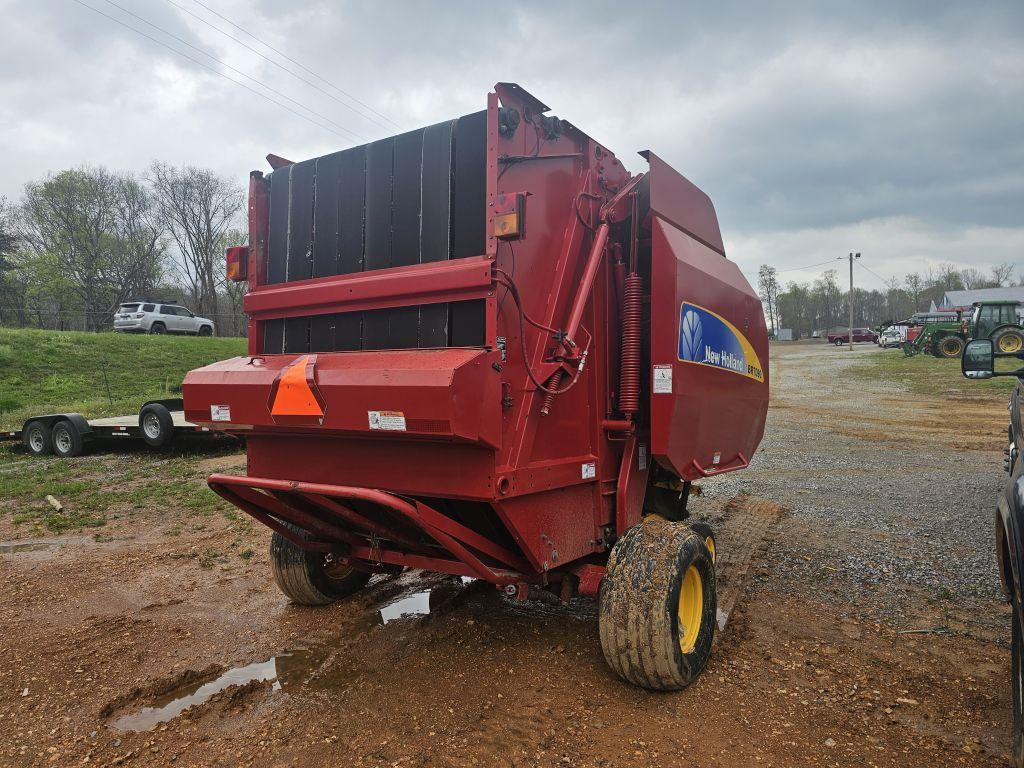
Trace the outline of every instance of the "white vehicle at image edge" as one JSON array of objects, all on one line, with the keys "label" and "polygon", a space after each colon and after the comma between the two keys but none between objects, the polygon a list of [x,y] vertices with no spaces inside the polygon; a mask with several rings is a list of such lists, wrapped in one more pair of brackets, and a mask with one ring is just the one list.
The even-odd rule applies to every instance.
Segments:
[{"label": "white vehicle at image edge", "polygon": [[113,327],[115,331],[158,334],[170,333],[212,336],[215,328],[213,320],[197,316],[184,307],[173,303],[149,302],[134,302],[122,303],[114,315]]}]

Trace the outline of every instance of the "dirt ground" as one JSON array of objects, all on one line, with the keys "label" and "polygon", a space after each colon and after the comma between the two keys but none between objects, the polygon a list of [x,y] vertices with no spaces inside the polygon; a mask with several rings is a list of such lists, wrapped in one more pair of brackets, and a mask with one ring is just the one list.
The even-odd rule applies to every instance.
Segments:
[{"label": "dirt ground", "polygon": [[[103,528],[42,537],[13,522],[25,502],[4,493],[5,478],[54,463],[7,450],[0,461],[0,765],[521,766],[1004,766],[1009,743],[1008,614],[1000,599],[992,547],[991,509],[1000,485],[1006,399],[1000,394],[921,403],[892,384],[849,377],[848,368],[876,348],[865,345],[851,353],[819,345],[780,345],[772,351],[773,402],[765,441],[749,470],[708,481],[692,509],[720,525],[720,568],[735,600],[709,666],[698,682],[679,694],[651,694],[622,683],[608,672],[600,650],[594,604],[578,600],[565,607],[512,603],[485,586],[411,573],[376,580],[355,599],[319,610],[291,607],[272,583],[266,559],[269,531],[227,511],[193,520],[189,513],[139,510],[111,518]],[[105,485],[129,483],[146,456],[85,457]],[[189,459],[202,472],[242,467],[239,453]],[[180,482],[200,486],[198,471]]]}]

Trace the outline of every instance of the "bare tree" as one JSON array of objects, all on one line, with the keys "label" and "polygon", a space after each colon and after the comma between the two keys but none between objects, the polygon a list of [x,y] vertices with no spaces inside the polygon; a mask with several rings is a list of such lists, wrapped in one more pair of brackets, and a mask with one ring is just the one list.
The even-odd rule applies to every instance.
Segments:
[{"label": "bare tree", "polygon": [[1014,267],[1013,263],[1003,263],[995,265],[991,269],[992,281],[996,287],[1003,287],[1011,284]]},{"label": "bare tree", "polygon": [[197,311],[216,318],[218,314],[218,287],[222,286],[224,236],[231,228],[236,225],[244,204],[244,197],[239,186],[209,170],[186,166],[179,168],[155,161],[151,166],[150,174],[162,221],[177,247],[176,269],[189,291]]},{"label": "bare tree", "polygon": [[911,299],[913,304],[913,312],[920,311],[920,298],[924,288],[924,283],[919,273],[914,272],[907,275],[904,280],[905,288]]},{"label": "bare tree", "polygon": [[777,324],[777,298],[779,287],[776,268],[768,265],[763,265],[759,268],[758,279],[760,295],[767,306],[771,335],[775,336]]}]

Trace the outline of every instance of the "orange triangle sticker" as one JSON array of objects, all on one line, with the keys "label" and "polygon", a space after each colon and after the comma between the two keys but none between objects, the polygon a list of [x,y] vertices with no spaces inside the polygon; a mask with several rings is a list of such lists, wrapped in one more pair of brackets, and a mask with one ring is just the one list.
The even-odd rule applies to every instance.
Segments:
[{"label": "orange triangle sticker", "polygon": [[308,356],[304,356],[293,363],[281,376],[271,413],[275,416],[323,416],[323,411],[307,381],[306,372],[306,367]]}]

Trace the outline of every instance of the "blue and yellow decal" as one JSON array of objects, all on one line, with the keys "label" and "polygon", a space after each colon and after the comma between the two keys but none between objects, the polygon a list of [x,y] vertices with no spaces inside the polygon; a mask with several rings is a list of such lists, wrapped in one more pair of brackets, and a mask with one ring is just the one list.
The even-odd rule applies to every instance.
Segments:
[{"label": "blue and yellow decal", "polygon": [[759,358],[745,335],[723,317],[705,308],[685,302],[681,305],[679,322],[678,355],[679,361],[709,366],[732,372],[763,383],[765,379]]}]

